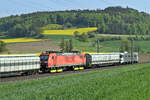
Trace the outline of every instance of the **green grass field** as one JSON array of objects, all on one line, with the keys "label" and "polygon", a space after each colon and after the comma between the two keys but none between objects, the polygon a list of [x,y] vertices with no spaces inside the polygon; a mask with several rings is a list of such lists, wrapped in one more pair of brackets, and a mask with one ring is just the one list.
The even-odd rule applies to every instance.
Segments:
[{"label": "green grass field", "polygon": [[62,38],[66,39],[70,39],[74,37],[70,35],[44,35],[44,39],[55,40],[61,40]]},{"label": "green grass field", "polygon": [[26,81],[22,82],[0,83],[0,99],[3,100],[149,100],[150,96],[150,84],[149,86],[150,80],[150,63],[148,64],[143,64],[131,65],[127,67],[124,67],[106,70],[92,72],[86,73],[69,75],[65,76],[60,76],[42,79],[38,80],[34,80]]},{"label": "green grass field", "polygon": [[[121,44],[121,41],[120,40],[117,40],[113,41],[108,41],[100,42],[100,52],[118,52]],[[95,45],[92,44],[94,44],[93,40],[91,40],[88,42],[82,42],[75,40],[73,41],[74,47],[74,48],[82,51],[89,52],[95,52],[97,51],[97,47],[96,43]],[[141,49],[140,52],[145,53],[150,53],[150,41],[134,41],[134,45],[139,46],[140,46]]]}]

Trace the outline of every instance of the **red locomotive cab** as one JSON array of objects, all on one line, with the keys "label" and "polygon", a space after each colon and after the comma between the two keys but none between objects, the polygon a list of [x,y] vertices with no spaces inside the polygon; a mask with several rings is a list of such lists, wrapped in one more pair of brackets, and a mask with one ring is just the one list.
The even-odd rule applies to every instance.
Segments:
[{"label": "red locomotive cab", "polygon": [[54,61],[56,57],[56,54],[54,53],[49,54],[45,53],[46,54],[42,54],[40,55],[41,67],[43,68],[47,68],[53,66],[54,66]]},{"label": "red locomotive cab", "polygon": [[44,67],[44,66],[47,67],[48,66],[49,56],[48,54],[41,54],[40,56],[41,66]]}]

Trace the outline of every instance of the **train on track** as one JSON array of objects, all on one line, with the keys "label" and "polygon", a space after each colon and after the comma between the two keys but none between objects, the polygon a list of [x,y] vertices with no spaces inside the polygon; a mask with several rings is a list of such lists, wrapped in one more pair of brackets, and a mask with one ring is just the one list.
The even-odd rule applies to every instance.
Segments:
[{"label": "train on track", "polygon": [[44,73],[47,72],[55,73],[53,72],[61,72],[65,70],[81,70],[85,68],[93,67],[98,66],[114,65],[127,64],[134,63],[138,63],[138,53],[135,52],[131,53],[126,52],[122,53],[117,52],[111,53],[78,53],[80,52],[65,53],[52,51],[48,51],[44,53],[39,54],[41,55],[40,56],[34,55],[0,55],[0,77],[4,75],[12,75],[12,73],[25,74],[25,75],[42,72]]}]

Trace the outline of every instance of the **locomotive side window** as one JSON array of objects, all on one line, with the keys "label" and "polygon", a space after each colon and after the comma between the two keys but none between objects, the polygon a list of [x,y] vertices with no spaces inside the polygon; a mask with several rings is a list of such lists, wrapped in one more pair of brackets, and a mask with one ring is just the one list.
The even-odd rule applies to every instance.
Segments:
[{"label": "locomotive side window", "polygon": [[54,56],[52,56],[52,59],[54,59]]}]

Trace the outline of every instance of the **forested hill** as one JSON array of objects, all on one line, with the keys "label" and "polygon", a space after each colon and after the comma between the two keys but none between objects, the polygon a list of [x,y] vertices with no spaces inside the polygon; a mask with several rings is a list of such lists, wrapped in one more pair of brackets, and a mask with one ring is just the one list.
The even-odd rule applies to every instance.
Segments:
[{"label": "forested hill", "polygon": [[131,8],[113,7],[109,7],[103,10],[97,9],[99,10],[78,10],[64,11],[44,12],[38,12],[29,14],[25,14],[18,16],[19,15],[6,17],[4,18],[0,18],[0,35],[7,35],[13,37],[22,37],[37,36],[41,32],[40,28],[49,24],[58,24],[71,27],[71,26],[76,27],[98,27],[98,31],[99,33],[118,34],[142,34],[142,35],[150,33],[150,15],[146,13],[142,12],[138,12],[137,10]]}]

